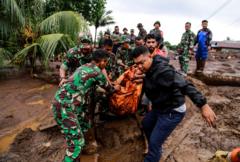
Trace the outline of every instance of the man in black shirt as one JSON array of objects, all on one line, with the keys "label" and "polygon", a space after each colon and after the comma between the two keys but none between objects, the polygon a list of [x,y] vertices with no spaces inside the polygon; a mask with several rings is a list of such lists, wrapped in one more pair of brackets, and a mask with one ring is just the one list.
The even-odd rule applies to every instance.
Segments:
[{"label": "man in black shirt", "polygon": [[187,95],[194,103],[197,106],[201,109],[202,115],[209,125],[213,127],[216,116],[212,109],[208,106],[206,99],[191,83],[184,79],[182,75],[176,72],[172,66],[168,64],[169,61],[165,58],[157,55],[152,58],[147,48],[143,46],[135,48],[131,54],[135,63],[145,74],[143,81],[143,90],[152,103],[152,110],[146,114],[142,122],[143,128],[149,143],[148,152],[143,162],[159,162],[161,155],[162,149],[162,145],[167,138],[184,117],[186,109],[185,100],[185,95]]}]

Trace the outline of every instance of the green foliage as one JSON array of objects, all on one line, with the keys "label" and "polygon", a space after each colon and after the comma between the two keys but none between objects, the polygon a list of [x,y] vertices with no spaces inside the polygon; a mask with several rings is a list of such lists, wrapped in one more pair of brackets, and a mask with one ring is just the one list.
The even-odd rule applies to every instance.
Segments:
[{"label": "green foliage", "polygon": [[[55,53],[61,50],[67,51],[70,47],[74,46],[73,40],[77,40],[78,33],[83,31],[87,31],[88,27],[87,23],[83,17],[79,14],[72,11],[68,11],[58,12],[50,16],[44,20],[45,4],[45,0],[0,0],[1,15],[0,19],[1,25],[0,27],[1,35],[9,35],[8,38],[0,40],[0,46],[5,48],[2,48],[0,58],[0,63],[7,58],[2,54],[4,50],[9,49],[13,51],[20,47],[20,51],[16,53],[11,62],[18,65],[24,65],[29,59],[31,66],[35,66],[36,60],[40,60],[44,65],[48,65],[49,58],[53,57]],[[13,23],[16,27],[14,28]]]},{"label": "green foliage", "polygon": [[3,48],[0,48],[0,66],[3,66],[5,61],[8,60],[10,60],[12,57],[12,53],[7,50]]},{"label": "green foliage", "polygon": [[45,1],[43,0],[17,0],[19,7],[20,7],[24,17],[25,17],[26,23],[26,25],[30,26],[34,31],[37,30],[33,27],[36,27],[36,23],[37,24],[43,20],[44,18],[45,5]]},{"label": "green foliage", "polygon": [[46,17],[51,15],[55,13],[55,12],[64,11],[74,11],[82,14],[83,17],[89,22],[91,22],[92,18],[93,7],[92,7],[95,2],[96,1],[90,0],[46,0],[46,10],[45,15]]},{"label": "green foliage", "polygon": [[171,43],[167,41],[165,41],[164,44],[169,50],[173,50],[176,51],[177,49],[177,45],[171,45]]},{"label": "green foliage", "polygon": [[58,46],[59,45],[63,47],[66,52],[69,48],[74,46],[74,42],[72,41],[68,35],[60,34],[51,34],[47,35],[41,36],[39,40],[38,41],[42,50],[43,50],[44,54],[44,65],[47,66],[50,57],[51,59],[54,56],[56,49]]},{"label": "green foliage", "polygon": [[74,46],[74,42],[70,39],[68,35],[60,34],[48,34],[50,35],[45,35],[40,37],[37,41],[37,43],[35,43],[31,44],[20,51],[16,54],[12,60],[12,63],[18,65],[24,65],[29,58],[34,61],[33,64],[34,66],[36,61],[38,58],[45,66],[49,66],[48,65],[49,58],[52,58],[53,57],[57,47],[60,45],[60,47],[61,45],[66,52],[70,47]]},{"label": "green foliage", "polygon": [[25,24],[25,19],[23,15],[21,10],[15,0],[0,0],[0,25],[0,39],[7,39],[9,35],[10,34],[15,31],[17,27],[20,28]]},{"label": "green foliage", "polygon": [[31,58],[32,60],[36,61],[37,57],[38,58],[41,60],[43,60],[43,55],[44,57],[43,50],[42,52],[40,45],[38,43],[34,43],[30,45],[23,49],[17,53],[15,55],[13,59],[12,58],[12,63],[14,64],[23,66],[26,63],[27,59],[27,58]]},{"label": "green foliage", "polygon": [[103,0],[99,0],[98,4],[97,2],[95,6],[95,11],[93,13],[94,18],[93,19],[93,24],[95,27],[95,35],[94,42],[96,42],[97,30],[99,27],[103,27],[108,25],[113,24],[115,23],[112,16],[110,15],[112,12],[111,10],[107,11],[105,9],[104,4],[105,6],[105,1]]},{"label": "green foliage", "polygon": [[42,34],[51,33],[60,33],[69,34],[73,40],[77,41],[77,37],[79,33],[80,32],[84,32],[88,30],[88,26],[85,20],[81,15],[71,11],[61,11],[63,12],[58,12],[50,16],[40,23],[39,28],[40,26],[40,31]]}]

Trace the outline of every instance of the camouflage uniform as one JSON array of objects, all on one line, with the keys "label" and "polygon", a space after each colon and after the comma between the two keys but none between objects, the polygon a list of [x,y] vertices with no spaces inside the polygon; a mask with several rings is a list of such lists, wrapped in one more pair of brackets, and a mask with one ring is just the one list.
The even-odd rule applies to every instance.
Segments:
[{"label": "camouflage uniform", "polygon": [[164,41],[163,34],[163,32],[159,29],[152,29],[149,33],[154,35],[156,39],[160,46],[161,45],[162,45]]},{"label": "camouflage uniform", "polygon": [[101,70],[95,65],[91,63],[82,66],[77,69],[73,75],[73,77],[70,81],[66,83],[60,88],[58,90],[55,95],[55,98],[52,104],[52,110],[54,114],[54,117],[57,123],[60,127],[61,131],[64,135],[67,143],[67,148],[65,157],[63,162],[74,162],[79,160],[79,156],[82,149],[85,143],[84,137],[83,136],[83,132],[86,132],[87,129],[91,127],[90,110],[86,108],[89,103],[88,97],[91,92],[92,88],[97,85],[107,88],[111,88],[110,87],[107,82],[105,76],[101,72]]},{"label": "camouflage uniform", "polygon": [[147,34],[146,30],[143,28],[139,30],[138,36],[142,37],[144,40]]},{"label": "camouflage uniform", "polygon": [[[132,57],[131,59],[130,56],[131,49],[126,49],[122,47],[119,47],[116,54],[116,59],[118,63],[118,60],[121,60],[123,64],[129,67],[130,66],[134,64]],[[118,64],[117,66],[118,76],[119,76],[124,73],[125,70],[123,66],[122,68],[122,66]]]},{"label": "camouflage uniform", "polygon": [[179,59],[180,67],[181,65],[181,70],[185,72],[186,73],[187,73],[189,64],[189,59],[190,61],[189,57],[190,53],[189,55],[189,50],[193,48],[194,45],[195,35],[191,30],[189,30],[184,33],[183,33],[179,47],[181,52]]},{"label": "camouflage uniform", "polygon": [[109,60],[107,65],[105,69],[106,69],[107,72],[111,81],[115,81],[118,77],[119,76],[118,71],[118,67],[116,58],[114,53],[110,53]]},{"label": "camouflage uniform", "polygon": [[68,75],[71,75],[76,69],[82,65],[83,65],[90,62],[91,55],[86,56],[82,54],[81,53],[81,47],[76,46],[68,50],[66,57],[66,58],[63,62],[61,66],[64,70],[68,71]]}]

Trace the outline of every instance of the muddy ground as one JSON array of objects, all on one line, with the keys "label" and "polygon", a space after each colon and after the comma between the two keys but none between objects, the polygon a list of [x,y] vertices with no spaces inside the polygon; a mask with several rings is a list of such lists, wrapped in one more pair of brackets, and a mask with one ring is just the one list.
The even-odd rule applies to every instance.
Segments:
[{"label": "muddy ground", "polygon": [[[43,122],[44,117],[49,114],[49,108],[51,100],[56,90],[57,86],[35,79],[24,77],[0,81],[0,131],[0,161],[7,162],[26,162],[30,161],[49,162],[61,161],[63,157],[65,144],[62,136],[57,127],[41,131],[37,130]],[[217,123],[216,128],[209,128],[203,120],[199,110],[187,99],[187,105],[188,109],[186,117],[169,138],[164,146],[163,161],[170,162],[205,162],[213,155],[216,150],[230,150],[235,147],[240,146],[240,113],[239,109],[240,101],[240,91],[239,86],[212,86],[208,86],[197,80],[191,79],[197,87],[206,94],[210,105],[212,106],[217,115]],[[96,129],[96,133],[98,141],[99,162],[141,162],[143,159],[144,142],[139,125],[135,117],[131,116],[121,119],[113,120],[99,124]],[[239,59],[221,59],[209,61],[207,65],[206,72],[212,73],[218,70],[223,70],[225,69],[221,67],[227,67],[224,72],[224,75],[234,74],[234,78],[239,76]],[[195,63],[192,60],[190,70],[194,70]],[[92,162],[85,156],[84,162]],[[177,61],[171,61],[177,67]]]}]

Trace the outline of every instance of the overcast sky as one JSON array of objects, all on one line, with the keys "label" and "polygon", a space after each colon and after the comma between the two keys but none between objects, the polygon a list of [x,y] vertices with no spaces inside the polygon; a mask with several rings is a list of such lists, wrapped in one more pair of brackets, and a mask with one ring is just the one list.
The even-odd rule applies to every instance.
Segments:
[{"label": "overcast sky", "polygon": [[[184,32],[184,26],[185,22],[190,21],[192,24],[192,31],[196,33],[201,27],[201,21],[204,19],[208,19],[209,23],[209,27],[213,34],[213,40],[224,40],[228,36],[234,40],[240,40],[240,12],[239,8],[240,4],[240,0],[200,0],[198,1],[192,0],[128,0],[107,0],[107,10],[113,10],[112,15],[117,24],[113,25],[107,27],[112,31],[115,25],[119,25],[121,31],[125,26],[129,29],[135,29],[135,34],[138,34],[138,31],[136,27],[137,23],[141,22],[144,26],[148,33],[153,27],[153,23],[158,19],[161,23],[161,29],[164,33],[164,39],[172,44],[176,44],[180,41],[182,33]],[[105,30],[105,28],[100,28],[100,30]]]}]

